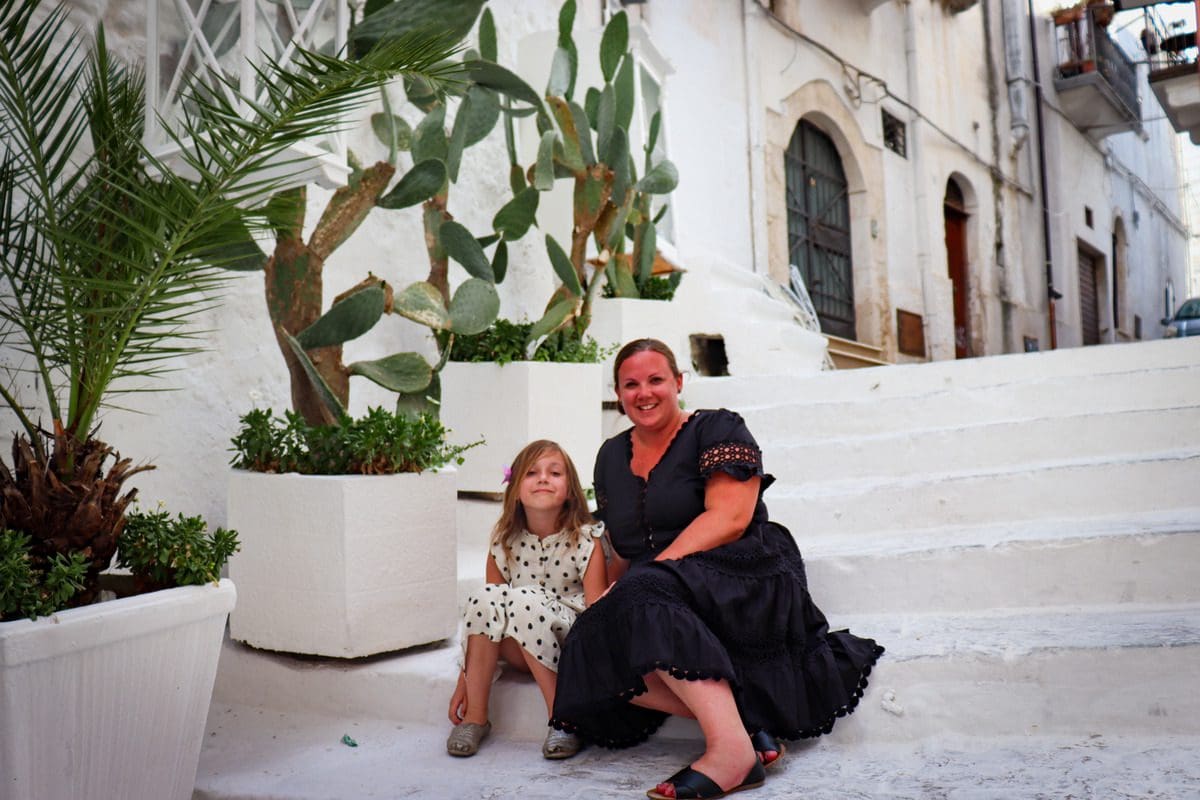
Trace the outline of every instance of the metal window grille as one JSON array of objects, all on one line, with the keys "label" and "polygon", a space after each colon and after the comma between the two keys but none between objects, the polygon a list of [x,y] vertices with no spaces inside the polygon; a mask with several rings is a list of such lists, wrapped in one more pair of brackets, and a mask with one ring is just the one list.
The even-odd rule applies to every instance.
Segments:
[{"label": "metal window grille", "polygon": [[[237,95],[257,101],[266,96],[256,69],[269,57],[287,66],[299,47],[329,53],[340,52],[345,45],[350,16],[347,0],[146,0],[147,34],[146,82],[147,106],[145,137],[147,146],[172,167],[175,146],[163,127],[176,125],[182,116],[189,81],[208,91],[222,92],[249,114],[247,104],[237,99],[229,86],[237,86]],[[344,184],[348,172],[345,142],[340,135],[314,131],[314,137],[282,156],[295,184],[314,181],[331,189]]]},{"label": "metal window grille", "polygon": [[881,110],[883,137],[885,147],[902,157],[906,157],[906,126],[904,122],[891,114],[886,110]]}]

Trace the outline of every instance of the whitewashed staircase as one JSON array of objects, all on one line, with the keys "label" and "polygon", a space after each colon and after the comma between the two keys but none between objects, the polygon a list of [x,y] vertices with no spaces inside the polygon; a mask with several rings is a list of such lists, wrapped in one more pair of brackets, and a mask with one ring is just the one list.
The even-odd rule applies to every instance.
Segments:
[{"label": "whitewashed staircase", "polygon": [[[812,594],[832,623],[875,638],[888,648],[857,713],[839,723],[833,736],[842,741],[882,742],[1040,734],[1200,735],[1200,694],[1193,690],[1200,657],[1200,342],[1199,338],[790,377],[775,375],[696,380],[684,388],[689,408],[727,406],[743,412],[778,480],[765,496],[773,518],[789,527],[807,558]],[[455,677],[456,644],[348,663],[264,654],[230,643],[222,656],[214,703],[441,725]],[[506,677],[496,686],[493,717],[497,736],[538,741],[546,731],[540,696],[531,682]],[[482,581],[486,536],[499,506],[459,501],[460,591]],[[664,736],[695,736],[691,723],[671,721]]]},{"label": "whitewashed staircase", "polygon": [[889,648],[860,712],[844,723],[841,737],[861,739],[942,735],[1200,733],[1200,702],[1191,688],[1200,644],[1200,341],[1168,341],[827,374],[801,379],[778,376],[694,383],[687,398],[694,407],[739,405],[779,482],[766,494],[773,517],[789,527],[807,558],[811,591],[833,622],[876,637]]}]

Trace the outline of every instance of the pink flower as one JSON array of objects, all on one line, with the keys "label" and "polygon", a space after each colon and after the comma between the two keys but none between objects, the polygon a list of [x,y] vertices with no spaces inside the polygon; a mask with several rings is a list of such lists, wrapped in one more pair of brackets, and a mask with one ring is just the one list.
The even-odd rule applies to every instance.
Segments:
[{"label": "pink flower", "polygon": [[511,482],[512,478],[512,474],[511,467],[507,465],[503,467],[503,478],[502,483],[507,484]]}]

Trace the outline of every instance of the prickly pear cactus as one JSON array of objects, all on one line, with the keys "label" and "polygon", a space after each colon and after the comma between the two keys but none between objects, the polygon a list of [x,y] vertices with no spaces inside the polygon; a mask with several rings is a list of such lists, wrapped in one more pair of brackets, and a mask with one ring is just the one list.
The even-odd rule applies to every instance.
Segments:
[{"label": "prickly pear cactus", "polygon": [[[308,242],[302,238],[305,210],[303,189],[280,198],[275,251],[265,262],[267,303],[276,336],[290,374],[293,408],[311,424],[338,424],[345,416],[351,377],[360,375],[398,394],[398,410],[437,411],[438,373],[447,360],[454,336],[483,332],[499,315],[498,285],[507,270],[507,243],[523,236],[533,223],[539,197],[536,192],[516,197],[497,212],[491,232],[478,237],[455,220],[449,210],[450,188],[458,181],[463,151],[486,138],[501,116],[501,91],[465,80],[441,87],[410,79],[405,86],[407,101],[425,114],[415,128],[393,111],[383,91],[383,110],[371,119],[372,128],[387,150],[387,158],[363,169],[355,165],[349,183],[333,195]],[[379,277],[370,275],[323,310],[322,291],[324,262],[376,209],[420,215],[430,264],[429,276],[398,291]],[[361,53],[381,41],[435,25],[461,39],[478,20],[478,51],[467,51],[468,63],[496,65],[496,33],[491,11],[479,12],[487,0],[405,0],[377,6],[351,33],[351,51]],[[433,365],[416,352],[397,353],[377,360],[343,363],[343,344],[367,333],[387,314],[398,314],[429,328],[439,351]],[[450,292],[450,261],[454,261],[470,276]],[[401,172],[396,168],[404,152],[412,166]]]},{"label": "prickly pear cactus", "polygon": [[521,105],[522,112],[535,114],[540,139],[535,162],[526,168],[518,163],[511,127],[513,114],[506,114],[513,202],[533,191],[549,191],[558,179],[573,181],[573,226],[566,247],[548,233],[545,240],[549,260],[561,284],[551,298],[544,316],[533,326],[530,345],[547,334],[569,329],[580,337],[590,321],[590,308],[603,271],[617,296],[637,296],[652,274],[656,249],[656,226],[666,207],[651,215],[652,196],[669,194],[678,183],[678,173],[672,161],[652,158],[660,129],[660,114],[655,112],[645,139],[641,176],[630,149],[630,129],[635,106],[636,63],[629,47],[628,19],[624,11],[613,16],[605,28],[598,49],[603,86],[587,88],[581,105],[575,97],[579,58],[572,32],[577,4],[569,0],[561,8],[557,44],[544,97],[514,75],[485,62],[471,65],[471,77],[477,84],[492,88]]}]

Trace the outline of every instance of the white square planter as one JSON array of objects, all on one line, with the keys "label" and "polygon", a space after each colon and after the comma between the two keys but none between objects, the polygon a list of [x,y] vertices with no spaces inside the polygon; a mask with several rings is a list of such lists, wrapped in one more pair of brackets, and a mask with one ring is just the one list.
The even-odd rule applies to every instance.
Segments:
[{"label": "white square planter", "polygon": [[339,657],[360,657],[424,644],[453,636],[457,622],[457,540],[455,514],[456,483],[454,470],[439,472],[375,476],[316,476],[233,471],[229,483],[228,526],[238,531],[242,549],[230,559],[229,574],[240,589],[239,605],[229,619],[232,638],[262,649]]},{"label": "white square planter", "polygon": [[134,798],[185,800],[191,797],[227,617],[237,595],[229,579],[219,585],[180,587],[68,610],[37,619],[0,623],[0,796],[8,800],[44,800],[48,798],[87,798],[91,800],[130,800]]},{"label": "white square planter", "polygon": [[561,444],[575,463],[584,485],[590,485],[593,461],[601,443],[602,366],[598,364],[563,364],[532,362],[515,362],[507,364],[450,362],[441,373],[442,396],[441,419],[454,442],[464,443],[484,438],[487,443],[464,453],[465,463],[459,467],[459,491],[503,492],[503,470],[523,446],[536,439],[551,439]]}]

